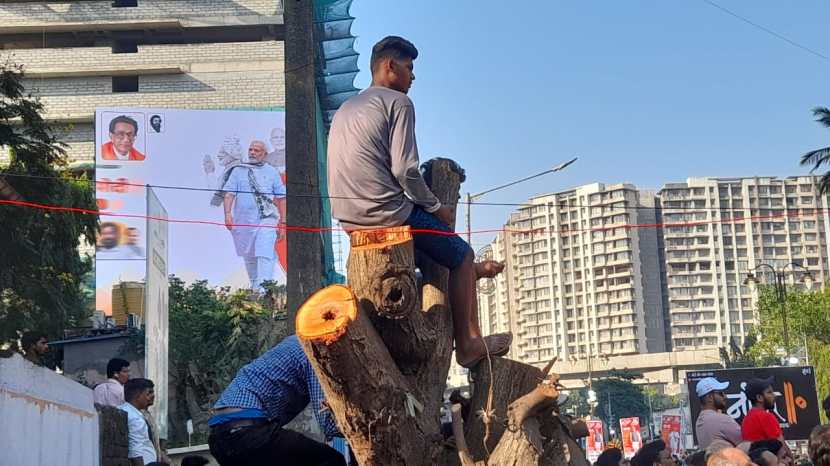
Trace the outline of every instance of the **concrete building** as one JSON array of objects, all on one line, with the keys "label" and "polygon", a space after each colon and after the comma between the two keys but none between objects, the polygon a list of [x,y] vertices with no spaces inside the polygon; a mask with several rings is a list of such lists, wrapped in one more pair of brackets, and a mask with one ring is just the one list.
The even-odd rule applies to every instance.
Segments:
[{"label": "concrete building", "polygon": [[48,119],[62,127],[72,162],[92,162],[94,155],[94,108],[104,106],[120,106],[219,109],[239,108],[252,109],[283,107],[285,100],[283,45],[284,32],[282,0],[108,0],[64,2],[36,1],[7,1],[0,10],[0,55],[8,56],[26,68],[26,89],[41,97]]},{"label": "concrete building", "polygon": [[653,230],[625,227],[630,224],[656,222],[656,196],[627,184],[606,185],[595,183],[566,191],[535,197],[511,216],[504,233],[498,236],[483,253],[508,264],[501,276],[478,288],[479,313],[485,333],[512,330],[516,336],[512,357],[531,364],[544,365],[555,355],[562,359],[592,355],[610,356],[666,351],[658,237]]},{"label": "concrete building", "polygon": [[759,264],[766,263],[779,267],[795,262],[809,269],[817,283],[824,283],[828,278],[827,233],[830,229],[827,197],[819,194],[814,177],[747,177],[743,178],[689,178],[686,183],[667,183],[659,193],[663,214],[668,303],[672,347],[678,350],[726,346],[732,338],[741,344],[756,322],[755,294],[742,283],[750,270]]}]

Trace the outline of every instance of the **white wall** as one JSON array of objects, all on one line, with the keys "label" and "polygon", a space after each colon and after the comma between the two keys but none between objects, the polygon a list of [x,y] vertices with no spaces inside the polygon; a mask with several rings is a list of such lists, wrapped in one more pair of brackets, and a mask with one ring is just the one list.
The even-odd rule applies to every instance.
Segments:
[{"label": "white wall", "polygon": [[32,365],[17,354],[10,358],[0,358],[0,440],[0,466],[99,466],[99,438],[98,415],[94,407],[92,390],[50,370]]}]

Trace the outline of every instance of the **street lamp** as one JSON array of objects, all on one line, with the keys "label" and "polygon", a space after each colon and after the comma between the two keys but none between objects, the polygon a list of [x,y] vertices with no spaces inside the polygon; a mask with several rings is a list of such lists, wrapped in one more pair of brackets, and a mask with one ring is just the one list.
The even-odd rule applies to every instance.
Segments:
[{"label": "street lamp", "polygon": [[754,292],[760,280],[754,275],[762,269],[770,270],[775,278],[774,286],[776,294],[776,298],[781,308],[782,314],[783,333],[785,357],[785,362],[791,365],[798,364],[798,358],[790,355],[789,339],[787,321],[786,296],[786,280],[787,274],[791,274],[794,278],[797,272],[801,272],[800,281],[805,285],[808,290],[812,288],[813,282],[813,277],[810,271],[801,265],[796,263],[791,263],[778,268],[766,263],[762,263],[750,271],[742,284],[749,286],[750,290]]},{"label": "street lamp", "polygon": [[466,205],[467,203],[466,216],[467,240],[470,245],[471,243],[471,207],[473,201],[480,198],[489,193],[527,181],[550,173],[562,171],[568,166],[575,162],[577,159],[576,157],[552,168],[536,174],[499,186],[474,194],[467,192],[466,195]]}]

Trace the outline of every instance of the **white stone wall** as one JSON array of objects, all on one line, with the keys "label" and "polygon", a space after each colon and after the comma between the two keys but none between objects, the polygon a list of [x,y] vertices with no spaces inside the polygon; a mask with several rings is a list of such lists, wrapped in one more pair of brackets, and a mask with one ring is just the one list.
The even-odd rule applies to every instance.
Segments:
[{"label": "white stone wall", "polygon": [[41,466],[51,465],[74,466],[99,466],[99,432],[98,415],[94,407],[92,390],[82,385],[43,367],[36,367],[16,354],[10,358],[0,358],[0,411],[2,418],[0,425],[0,466]]},{"label": "white stone wall", "polygon": [[30,2],[0,3],[0,24],[5,27],[14,26],[29,26],[60,23],[123,21],[136,20],[194,18],[209,16],[213,17],[230,16],[234,17],[255,16],[266,16],[282,14],[282,0],[138,0],[138,7],[112,7],[112,0],[98,1]]},{"label": "white stone wall", "polygon": [[2,54],[11,58],[15,63],[24,65],[24,70],[35,72],[44,70],[108,68],[129,69],[138,65],[180,66],[204,63],[221,63],[251,61],[270,61],[282,64],[284,57],[283,43],[275,41],[249,42],[225,43],[152,45],[138,45],[138,53],[129,53],[113,54],[111,47],[82,47],[39,49],[25,49],[9,50]]}]

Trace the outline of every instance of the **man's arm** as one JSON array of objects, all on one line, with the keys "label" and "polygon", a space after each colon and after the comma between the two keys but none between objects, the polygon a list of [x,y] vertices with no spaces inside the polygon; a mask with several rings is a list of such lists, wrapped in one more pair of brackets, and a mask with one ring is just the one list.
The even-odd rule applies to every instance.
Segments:
[{"label": "man's arm", "polygon": [[392,173],[404,191],[411,199],[415,203],[431,213],[435,212],[442,207],[440,202],[430,190],[420,173],[418,153],[415,135],[415,120],[414,109],[412,105],[400,105],[396,103],[392,113],[392,118],[390,132],[390,141],[391,169]]},{"label": "man's arm", "polygon": [[232,211],[233,205],[235,198],[235,193],[225,193],[223,203],[226,227],[229,231],[233,229],[233,220]]}]

